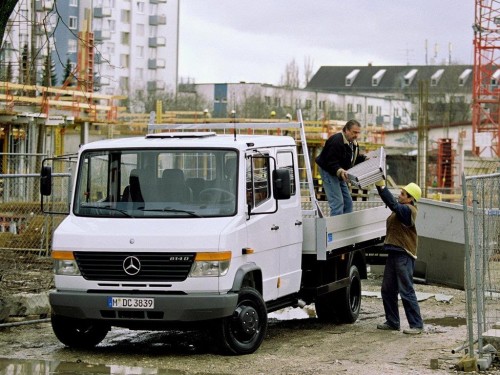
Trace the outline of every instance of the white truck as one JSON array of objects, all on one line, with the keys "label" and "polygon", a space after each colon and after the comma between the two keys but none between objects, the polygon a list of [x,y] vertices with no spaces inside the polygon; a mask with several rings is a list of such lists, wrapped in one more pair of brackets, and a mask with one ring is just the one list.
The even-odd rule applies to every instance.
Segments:
[{"label": "white truck", "polygon": [[[361,278],[367,277],[364,250],[379,246],[385,237],[385,220],[389,213],[382,204],[336,217],[325,217],[316,199],[303,122],[299,111],[297,122],[268,124],[256,123],[238,123],[175,125],[149,125],[147,136],[97,141],[83,145],[79,150],[69,214],[54,231],[52,245],[56,289],[50,293],[52,329],[60,341],[70,347],[92,347],[101,342],[112,326],[134,329],[161,330],[195,325],[209,330],[221,350],[233,354],[248,354],[258,349],[267,333],[268,313],[287,307],[315,303],[317,318],[327,321],[355,322],[358,318],[361,301]],[[42,210],[48,211],[53,180],[51,159],[45,159],[41,171]],[[274,129],[275,135],[264,134]]]}]

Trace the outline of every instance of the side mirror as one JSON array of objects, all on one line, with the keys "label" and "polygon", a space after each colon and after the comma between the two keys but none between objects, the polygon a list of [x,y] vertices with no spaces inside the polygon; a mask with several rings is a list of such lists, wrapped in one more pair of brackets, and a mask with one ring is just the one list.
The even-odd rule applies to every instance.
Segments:
[{"label": "side mirror", "polygon": [[51,167],[47,166],[43,166],[41,170],[40,185],[40,191],[41,195],[46,196],[50,196],[51,194],[52,180],[51,171]]},{"label": "side mirror", "polygon": [[272,175],[273,181],[273,192],[274,198],[278,200],[282,200],[289,199],[291,196],[290,173],[289,169],[282,168],[284,169],[278,169],[274,170]]}]

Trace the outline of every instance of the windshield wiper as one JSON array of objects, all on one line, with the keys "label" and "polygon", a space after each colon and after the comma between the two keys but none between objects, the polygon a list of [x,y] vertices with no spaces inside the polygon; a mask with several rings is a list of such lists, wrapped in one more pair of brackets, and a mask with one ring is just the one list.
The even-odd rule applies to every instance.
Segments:
[{"label": "windshield wiper", "polygon": [[141,211],[158,212],[167,212],[184,213],[188,214],[191,216],[199,218],[200,218],[204,217],[198,214],[193,211],[184,210],[169,208],[170,207],[166,207],[162,209],[144,209]]},{"label": "windshield wiper", "polygon": [[80,208],[89,208],[105,210],[117,212],[119,212],[125,216],[128,217],[132,218],[135,216],[130,215],[127,211],[120,209],[114,208],[110,206],[105,206],[87,205],[81,205]]}]

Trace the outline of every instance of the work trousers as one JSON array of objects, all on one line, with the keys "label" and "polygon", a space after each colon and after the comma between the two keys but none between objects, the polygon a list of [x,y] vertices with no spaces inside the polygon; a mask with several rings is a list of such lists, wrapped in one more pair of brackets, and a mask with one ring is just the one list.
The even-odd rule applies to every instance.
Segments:
[{"label": "work trousers", "polygon": [[423,323],[418,302],[413,284],[413,275],[415,263],[415,259],[408,254],[402,249],[401,251],[393,250],[389,250],[384,272],[381,291],[387,324],[395,328],[400,328],[400,320],[398,306],[398,293],[399,293],[410,328],[423,328]]},{"label": "work trousers", "polygon": [[319,167],[319,171],[322,179],[322,183],[326,194],[330,209],[330,215],[334,216],[352,212],[353,210],[353,204],[351,195],[347,183]]}]

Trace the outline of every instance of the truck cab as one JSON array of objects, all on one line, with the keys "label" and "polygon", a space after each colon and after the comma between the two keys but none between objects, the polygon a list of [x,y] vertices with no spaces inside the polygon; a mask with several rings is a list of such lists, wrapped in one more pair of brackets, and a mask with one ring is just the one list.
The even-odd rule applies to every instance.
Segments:
[{"label": "truck cab", "polygon": [[267,322],[266,302],[296,298],[301,282],[302,220],[296,149],[295,141],[290,137],[279,136],[219,135],[211,132],[153,134],[140,138],[97,141],[81,147],[69,215],[58,227],[53,237],[52,254],[55,264],[55,291],[50,294],[54,332],[62,342],[70,346],[93,346],[102,340],[112,325],[138,329],[157,329],[167,326],[216,321],[216,334],[225,349],[234,353],[243,354],[254,351],[264,338]]}]

